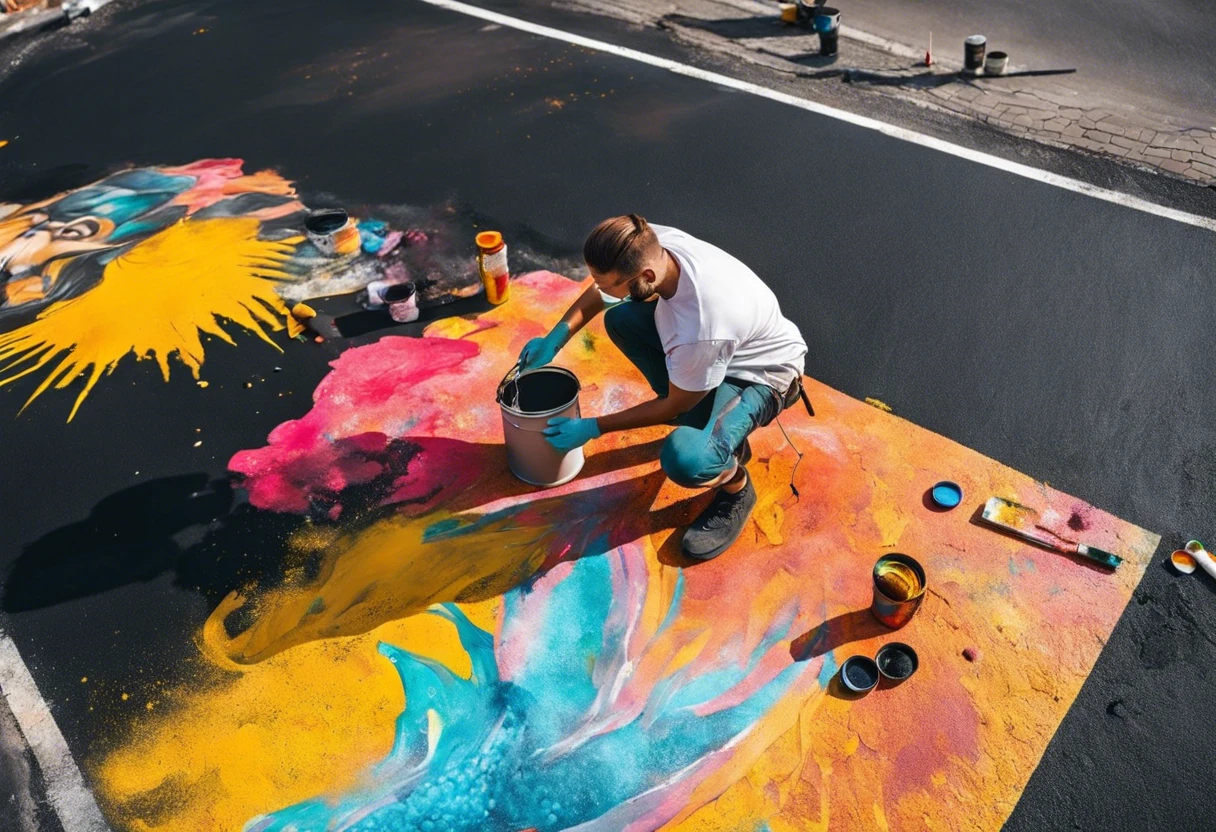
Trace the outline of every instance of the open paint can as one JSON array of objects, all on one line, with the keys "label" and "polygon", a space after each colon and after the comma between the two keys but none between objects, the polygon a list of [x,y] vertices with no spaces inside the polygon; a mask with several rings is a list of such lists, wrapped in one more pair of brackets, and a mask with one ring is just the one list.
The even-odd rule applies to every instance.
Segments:
[{"label": "open paint can", "polygon": [[558,417],[578,418],[580,385],[575,375],[562,367],[546,366],[524,372],[500,385],[497,399],[502,413],[504,437],[509,467],[515,476],[529,484],[546,487],[561,485],[575,478],[584,466],[584,455],[581,447],[565,452],[556,449],[543,434],[550,418]]},{"label": "open paint can", "polygon": [[330,256],[354,254],[360,250],[361,243],[358,228],[344,209],[322,209],[311,212],[305,222],[305,229],[308,239],[322,254]]},{"label": "open paint can", "polygon": [[897,684],[905,680],[914,674],[918,668],[918,658],[916,652],[908,645],[896,642],[892,642],[880,648],[875,657],[875,662],[882,677],[892,683]]},{"label": "open paint can", "polygon": [[920,605],[927,585],[924,570],[916,560],[905,554],[894,553],[882,557],[876,563],[873,570],[873,596],[871,611],[875,618],[887,627],[900,628],[909,622]]},{"label": "open paint can", "polygon": [[879,668],[875,661],[866,656],[856,655],[846,660],[842,665],[840,671],[840,679],[843,686],[852,693],[865,694],[876,688],[880,678]]}]

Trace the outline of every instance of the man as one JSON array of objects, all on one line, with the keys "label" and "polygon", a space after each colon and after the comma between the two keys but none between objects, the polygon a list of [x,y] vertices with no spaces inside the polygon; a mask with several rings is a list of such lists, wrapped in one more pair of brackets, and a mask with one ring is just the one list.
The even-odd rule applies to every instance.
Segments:
[{"label": "man", "polygon": [[677,484],[691,488],[718,488],[713,500],[685,533],[682,544],[685,556],[704,561],[723,553],[740,535],[757,499],[745,465],[751,456],[748,435],[798,399],[807,347],[796,326],[782,316],[775,295],[747,266],[719,248],[676,229],[648,224],[644,218],[632,214],[606,219],[593,230],[584,245],[584,258],[594,281],[547,336],[531,339],[520,355],[522,370],[548,364],[570,337],[606,308],[605,299],[628,301],[613,304],[605,314],[605,329],[613,342],[646,378],[657,397],[637,406],[595,418],[553,418],[544,432],[556,449],[570,450],[606,433],[664,424],[680,425],[666,440],[660,456],[663,471]]}]

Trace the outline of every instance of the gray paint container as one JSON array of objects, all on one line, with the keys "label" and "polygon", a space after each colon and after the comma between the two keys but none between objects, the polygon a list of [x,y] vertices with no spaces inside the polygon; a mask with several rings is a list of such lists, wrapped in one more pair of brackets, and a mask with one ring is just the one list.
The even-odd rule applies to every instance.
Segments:
[{"label": "gray paint container", "polygon": [[550,444],[542,432],[548,425],[548,420],[559,416],[578,418],[580,385],[575,375],[564,368],[548,366],[525,372],[503,386],[497,400],[502,413],[504,435],[509,467],[514,475],[526,483],[544,487],[552,487],[567,483],[579,474],[584,464],[584,455],[581,447],[568,452],[559,451]]}]

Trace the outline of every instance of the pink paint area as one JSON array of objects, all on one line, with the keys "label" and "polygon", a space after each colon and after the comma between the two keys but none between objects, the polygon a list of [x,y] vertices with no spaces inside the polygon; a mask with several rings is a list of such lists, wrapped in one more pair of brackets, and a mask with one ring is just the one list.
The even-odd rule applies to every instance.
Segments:
[{"label": "pink paint area", "polygon": [[[458,440],[436,443],[423,441],[461,432],[457,424],[465,411],[454,398],[453,386],[462,384],[462,364],[478,355],[478,346],[469,341],[388,337],[372,345],[347,351],[330,365],[335,370],[321,382],[314,395],[315,406],[302,418],[284,423],[271,432],[267,447],[235,453],[229,464],[255,507],[284,512],[306,512],[315,499],[329,500],[348,487],[366,484],[386,474],[394,476],[390,502],[417,501],[440,489],[458,487],[477,474],[477,452]],[[409,448],[394,449],[393,441],[410,437]]]}]

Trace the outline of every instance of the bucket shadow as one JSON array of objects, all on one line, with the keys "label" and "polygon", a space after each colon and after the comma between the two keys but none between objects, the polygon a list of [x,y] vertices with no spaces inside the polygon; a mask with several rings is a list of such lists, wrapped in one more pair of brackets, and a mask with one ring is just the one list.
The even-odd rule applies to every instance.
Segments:
[{"label": "bucket shadow", "polygon": [[794,639],[790,646],[790,654],[794,661],[804,661],[824,655],[850,643],[868,639],[879,635],[890,634],[892,630],[879,622],[867,608],[835,616]]}]

